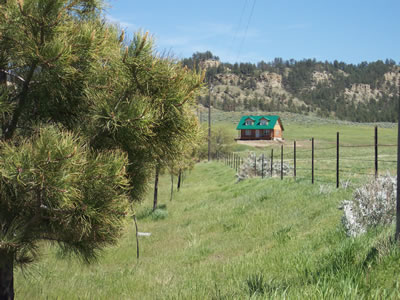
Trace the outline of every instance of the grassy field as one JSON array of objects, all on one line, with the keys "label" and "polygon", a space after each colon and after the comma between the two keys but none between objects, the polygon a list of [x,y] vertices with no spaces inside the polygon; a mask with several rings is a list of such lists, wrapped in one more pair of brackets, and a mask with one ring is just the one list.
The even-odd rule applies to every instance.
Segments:
[{"label": "grassy field", "polygon": [[[150,237],[140,237],[141,260],[136,261],[136,244],[133,224],[128,224],[120,244],[104,251],[98,263],[86,265],[73,258],[60,259],[56,250],[44,243],[42,259],[24,271],[18,270],[16,276],[16,299],[272,299],[400,299],[400,250],[390,241],[394,228],[378,228],[359,238],[346,238],[340,222],[342,211],[338,209],[340,201],[351,198],[354,187],[321,189],[321,182],[311,185],[308,179],[295,181],[291,178],[249,179],[236,184],[235,171],[221,162],[201,163],[185,174],[182,190],[174,193],[174,199],[170,201],[170,177],[164,175],[160,180],[160,207],[155,213],[151,213],[151,192],[145,201],[137,206],[139,231],[152,233]],[[356,143],[355,137],[360,144],[369,143],[373,134],[373,127],[348,124],[324,123],[307,125],[288,121],[286,128],[286,139],[305,139],[311,135],[328,144],[335,140],[337,131],[343,132],[343,143]],[[380,130],[383,143],[395,143],[396,128]],[[218,124],[230,124],[226,119],[221,118]],[[366,156],[359,151],[358,156]]]},{"label": "grassy field", "polygon": [[[285,141],[283,144],[284,162],[293,167],[294,141],[297,145],[296,150],[297,176],[299,180],[311,181],[311,138],[314,138],[314,169],[315,181],[321,183],[336,183],[336,132],[340,133],[340,177],[341,181],[351,180],[359,183],[367,176],[373,177],[375,173],[375,153],[374,142],[375,126],[378,126],[378,174],[395,173],[397,154],[396,145],[397,129],[393,123],[358,123],[320,118],[289,113],[275,113],[280,115],[285,129],[284,134]],[[229,131],[232,137],[236,137],[237,133],[235,129],[240,116],[245,113],[214,111],[214,128],[222,127]],[[274,149],[274,162],[281,160],[281,143],[265,147],[250,147],[243,145],[234,145],[231,150],[243,157],[247,156],[249,152],[255,152],[259,155],[263,154],[269,159],[271,155],[271,149]],[[255,114],[253,111],[245,114]]]}]

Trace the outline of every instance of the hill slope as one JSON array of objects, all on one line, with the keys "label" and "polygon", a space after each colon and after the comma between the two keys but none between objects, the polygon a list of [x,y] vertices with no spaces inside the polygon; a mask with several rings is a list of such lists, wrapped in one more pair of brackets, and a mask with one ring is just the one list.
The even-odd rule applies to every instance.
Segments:
[{"label": "hill slope", "polygon": [[[397,120],[397,103],[400,79],[400,68],[393,60],[379,61],[369,63],[365,62],[355,65],[336,61],[332,62],[320,62],[313,59],[306,59],[299,61],[291,60],[285,61],[279,58],[267,63],[262,61],[257,64],[245,63],[223,63],[209,52],[193,54],[192,58],[184,59],[182,63],[190,68],[202,68],[207,70],[207,81],[213,86],[212,97],[212,102],[215,107],[228,111],[248,110],[285,111],[307,113],[314,112],[323,117],[332,116],[342,119],[365,122],[388,121],[393,122]],[[208,105],[208,95],[206,91],[199,99],[200,104]]]},{"label": "hill slope", "polygon": [[333,189],[323,193],[318,185],[311,186],[308,182],[295,182],[291,179],[271,179],[267,180],[253,179],[235,183],[234,171],[220,163],[198,163],[193,171],[185,175],[182,190],[169,202],[169,176],[161,177],[160,198],[164,206],[154,214],[150,214],[151,197],[138,208],[139,230],[152,233],[151,237],[140,237],[141,251],[140,262],[136,261],[136,245],[132,225],[128,225],[126,235],[118,247],[108,249],[98,264],[85,266],[74,260],[58,260],[55,252],[49,248],[47,253],[28,277],[24,279],[21,272],[16,275],[17,296],[22,299],[56,298],[69,299],[244,299],[251,296],[261,299],[276,297],[294,299],[344,298],[348,299],[400,297],[398,263],[400,259],[400,251],[391,245],[388,236],[390,230],[379,230],[357,239],[350,239],[345,236],[340,225],[341,212],[337,208],[341,200],[351,198],[351,189]]}]

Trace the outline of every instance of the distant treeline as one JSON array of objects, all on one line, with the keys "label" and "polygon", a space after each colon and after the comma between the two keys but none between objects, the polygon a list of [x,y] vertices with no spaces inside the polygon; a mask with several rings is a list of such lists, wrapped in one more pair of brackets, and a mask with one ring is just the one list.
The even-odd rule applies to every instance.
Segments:
[{"label": "distant treeline", "polygon": [[[306,59],[298,61],[293,59],[287,60],[276,58],[270,62],[261,61],[256,64],[250,63],[221,63],[217,66],[208,68],[206,74],[206,81],[214,85],[218,84],[216,74],[226,74],[231,73],[239,76],[239,83],[230,82],[244,90],[256,90],[256,82],[262,72],[272,72],[281,75],[283,88],[293,96],[285,101],[285,105],[282,104],[282,95],[269,95],[274,101],[267,103],[257,96],[239,103],[232,97],[227,97],[218,105],[225,110],[230,110],[234,107],[241,106],[246,109],[254,109],[273,110],[279,108],[283,110],[299,112],[315,112],[321,116],[335,116],[340,119],[363,122],[387,121],[392,122],[397,121],[398,98],[398,83],[385,80],[384,74],[390,72],[398,73],[400,69],[394,60],[389,59],[372,62],[362,62],[358,64],[349,64],[337,61],[329,62],[322,62],[315,59]],[[358,99],[352,98],[345,94],[345,88],[350,89],[355,84],[368,84],[372,90],[379,89],[379,95],[366,99]],[[209,51],[202,53],[194,53],[191,58],[183,59],[182,63],[190,69],[199,69],[203,61],[212,59],[219,61],[218,57]],[[312,75],[316,72],[325,73],[328,79],[316,83]],[[292,101],[294,97],[304,101],[305,105],[295,106]]]}]

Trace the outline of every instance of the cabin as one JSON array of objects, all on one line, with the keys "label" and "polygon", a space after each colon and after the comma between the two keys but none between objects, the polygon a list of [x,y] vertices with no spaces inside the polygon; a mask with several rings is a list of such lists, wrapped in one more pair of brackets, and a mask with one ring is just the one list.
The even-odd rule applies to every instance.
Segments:
[{"label": "cabin", "polygon": [[239,131],[237,140],[282,140],[283,138],[282,132],[284,131],[280,117],[277,115],[266,115],[264,116],[242,116],[236,129]]}]

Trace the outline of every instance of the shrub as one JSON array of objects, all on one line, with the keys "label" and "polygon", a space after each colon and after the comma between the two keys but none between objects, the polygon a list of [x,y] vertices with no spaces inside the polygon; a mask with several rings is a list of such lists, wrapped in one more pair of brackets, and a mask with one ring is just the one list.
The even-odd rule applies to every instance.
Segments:
[{"label": "shrub", "polygon": [[168,211],[164,209],[157,209],[152,212],[151,216],[153,220],[160,220],[165,219],[168,215]]},{"label": "shrub", "polygon": [[[265,156],[263,162],[262,155],[257,156],[255,153],[250,153],[248,157],[244,160],[237,174],[238,180],[239,181],[249,178],[256,177],[261,177],[263,172],[265,177],[271,177],[271,161]],[[272,171],[272,176],[280,176],[281,172],[281,161],[273,163]],[[290,174],[291,168],[289,164],[283,162],[283,175],[286,176]]]},{"label": "shrub", "polygon": [[342,202],[342,207],[344,214],[342,218],[342,222],[346,230],[348,236],[356,236],[365,232],[370,228],[380,225],[388,225],[392,223],[395,218],[397,178],[393,177],[388,174],[372,180],[362,187],[356,189],[353,195],[353,200],[350,201],[346,200]]}]

